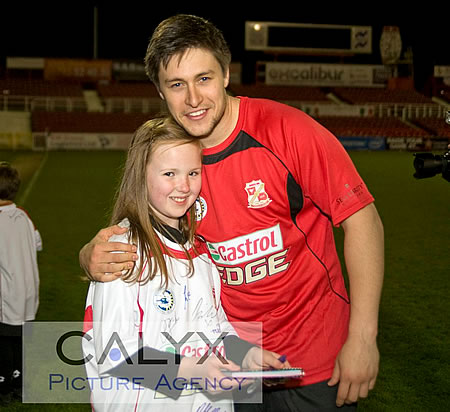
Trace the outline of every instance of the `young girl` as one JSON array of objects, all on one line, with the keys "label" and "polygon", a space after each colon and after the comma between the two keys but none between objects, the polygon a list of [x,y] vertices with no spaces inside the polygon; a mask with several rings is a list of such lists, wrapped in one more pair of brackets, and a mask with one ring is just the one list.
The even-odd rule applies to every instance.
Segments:
[{"label": "young girl", "polygon": [[222,370],[235,371],[241,368],[225,356],[224,342],[232,348],[239,348],[234,360],[245,367],[259,367],[263,364],[279,368],[286,365],[277,360],[278,355],[250,345],[238,339],[233,328],[228,322],[220,303],[220,277],[202,242],[195,237],[195,202],[200,192],[202,163],[200,141],[190,137],[174,122],[168,118],[157,118],[147,122],[136,131],[130,146],[122,181],[117,194],[111,222],[130,229],[126,234],[113,236],[110,241],[126,241],[137,245],[139,258],[133,270],[129,270],[120,280],[106,283],[91,283],[87,298],[83,345],[88,379],[92,393],[91,401],[95,410],[176,410],[233,411],[231,389],[243,390],[243,382],[225,376]]}]

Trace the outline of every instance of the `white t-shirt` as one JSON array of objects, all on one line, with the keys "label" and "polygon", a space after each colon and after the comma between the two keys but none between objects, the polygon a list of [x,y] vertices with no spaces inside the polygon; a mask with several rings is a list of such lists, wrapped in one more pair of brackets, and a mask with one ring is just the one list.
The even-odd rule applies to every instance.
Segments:
[{"label": "white t-shirt", "polygon": [[42,241],[39,233],[35,228],[27,213],[13,203],[5,206],[0,206],[0,322],[11,325],[21,325],[26,321],[34,320],[39,304],[39,276],[37,260],[37,251],[42,249]]},{"label": "white t-shirt", "polygon": [[[125,358],[138,352],[140,331],[144,346],[164,352],[174,352],[174,347],[169,341],[181,342],[188,332],[194,332],[181,347],[181,356],[203,356],[207,350],[207,344],[198,332],[202,332],[213,345],[224,331],[235,336],[235,331],[228,321],[220,303],[220,278],[216,268],[205,250],[193,258],[194,274],[189,277],[186,257],[178,244],[169,240],[161,235],[160,239],[175,257],[164,255],[171,276],[168,287],[161,287],[161,279],[159,275],[144,285],[126,283],[120,280],[104,283],[91,283],[87,298],[84,330],[87,334],[83,340],[84,356],[92,359],[86,365],[87,376],[90,380],[92,393],[91,402],[96,411],[137,411],[144,410],[171,411],[233,411],[232,396],[231,391],[219,400],[202,392],[189,389],[189,382],[178,381],[174,382],[161,375],[158,381],[161,386],[179,387],[188,382],[178,399],[174,399],[152,389],[141,387],[138,380],[129,383],[111,375],[108,371],[124,362]],[[128,242],[127,234],[112,237],[109,241]],[[218,350],[224,355],[223,342],[219,343]],[[126,220],[120,224],[129,226]],[[150,369],[153,365],[144,365]]]}]

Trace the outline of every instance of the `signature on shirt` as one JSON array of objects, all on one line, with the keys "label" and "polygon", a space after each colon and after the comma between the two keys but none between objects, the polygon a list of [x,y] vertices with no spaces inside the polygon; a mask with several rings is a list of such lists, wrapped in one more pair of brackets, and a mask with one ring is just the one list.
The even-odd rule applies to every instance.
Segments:
[{"label": "signature on shirt", "polygon": [[166,319],[163,319],[161,322],[161,332],[167,332],[171,333],[174,328],[179,320],[179,318],[176,313],[174,316]]},{"label": "signature on shirt", "polygon": [[209,326],[210,326],[213,321],[215,322],[216,320],[216,316],[217,312],[214,306],[211,305],[210,307],[205,309],[201,306],[203,306],[203,298],[200,298],[192,314],[193,319],[196,320],[200,320],[200,319],[204,320],[208,327]]},{"label": "signature on shirt", "polygon": [[184,289],[184,310],[188,309],[187,308],[187,304],[190,300],[191,293],[187,290],[187,286],[185,284]]},{"label": "signature on shirt", "polygon": [[217,407],[212,407],[214,406],[210,403],[207,403],[205,402],[197,408],[197,412],[220,412],[221,410],[221,408]]}]

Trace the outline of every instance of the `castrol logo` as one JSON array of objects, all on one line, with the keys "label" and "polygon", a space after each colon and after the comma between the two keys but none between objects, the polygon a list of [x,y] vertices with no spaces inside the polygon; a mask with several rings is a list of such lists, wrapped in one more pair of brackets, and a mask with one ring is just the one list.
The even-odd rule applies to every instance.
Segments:
[{"label": "castrol logo", "polygon": [[247,262],[283,250],[283,241],[279,224],[275,226],[222,242],[215,243],[207,242],[212,258],[216,264],[223,265],[235,265]]}]

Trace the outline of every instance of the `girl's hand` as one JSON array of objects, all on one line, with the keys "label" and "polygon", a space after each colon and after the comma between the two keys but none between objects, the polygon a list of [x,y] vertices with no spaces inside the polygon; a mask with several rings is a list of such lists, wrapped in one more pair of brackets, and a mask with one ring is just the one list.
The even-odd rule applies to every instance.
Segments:
[{"label": "girl's hand", "polygon": [[237,379],[227,376],[223,372],[224,370],[232,372],[241,370],[239,369],[241,368],[230,360],[225,363],[214,354],[211,354],[202,364],[198,363],[201,358],[197,357],[184,357],[181,361],[178,376],[184,378],[188,384],[192,382],[196,386],[212,394],[218,394],[231,391],[236,388],[240,388],[248,383],[241,379]]}]

